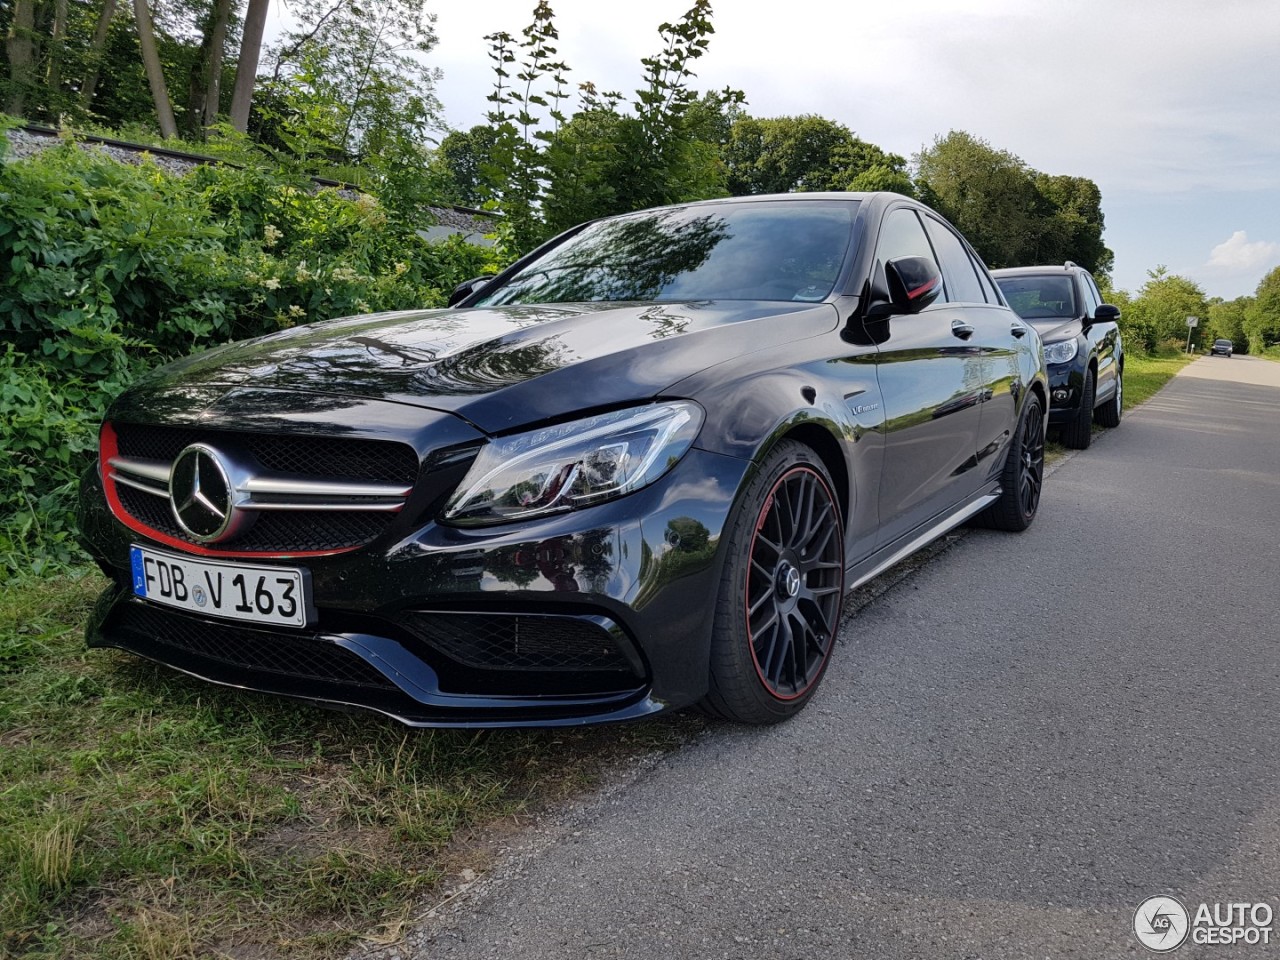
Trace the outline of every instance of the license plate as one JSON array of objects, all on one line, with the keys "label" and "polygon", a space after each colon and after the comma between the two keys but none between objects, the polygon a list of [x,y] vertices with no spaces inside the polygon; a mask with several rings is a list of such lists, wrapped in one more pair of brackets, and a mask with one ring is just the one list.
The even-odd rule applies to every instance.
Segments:
[{"label": "license plate", "polygon": [[131,555],[133,594],[154,602],[204,615],[276,625],[302,627],[307,625],[311,608],[309,572],[305,569],[212,561],[165,553],[132,544]]}]

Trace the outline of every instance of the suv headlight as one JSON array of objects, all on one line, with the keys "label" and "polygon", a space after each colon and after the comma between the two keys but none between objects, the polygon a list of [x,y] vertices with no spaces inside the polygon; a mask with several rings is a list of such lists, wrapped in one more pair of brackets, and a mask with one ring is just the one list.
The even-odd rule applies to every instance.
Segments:
[{"label": "suv headlight", "polygon": [[692,402],[678,401],[634,407],[492,440],[481,451],[444,510],[443,520],[461,525],[495,524],[571,510],[630,493],[654,482],[671,469],[691,446],[705,417],[701,408]]},{"label": "suv headlight", "polygon": [[1076,356],[1078,349],[1078,341],[1074,339],[1044,345],[1044,354],[1047,364],[1060,364],[1069,362]]}]

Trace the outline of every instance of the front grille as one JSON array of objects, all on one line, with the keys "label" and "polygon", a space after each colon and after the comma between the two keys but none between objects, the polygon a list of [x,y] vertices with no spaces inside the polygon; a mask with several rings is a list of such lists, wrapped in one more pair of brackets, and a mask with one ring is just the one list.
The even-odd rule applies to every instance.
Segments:
[{"label": "front grille", "polygon": [[[206,548],[231,552],[270,553],[292,553],[321,552],[356,548],[369,543],[385,530],[392,516],[384,513],[320,511],[261,512],[247,531],[229,543],[201,545]],[[117,491],[122,505],[128,513],[150,528],[194,545],[199,543],[179,527],[173,515],[169,501],[120,484]]]},{"label": "front grille", "polygon": [[[231,623],[215,623],[164,610],[139,602],[120,604],[105,632],[127,639],[131,633],[145,643],[154,643],[180,653],[240,668],[298,678],[387,689],[399,689],[388,678],[356,654],[314,634],[296,635],[255,630]],[[178,656],[177,665],[185,665]]]},{"label": "front grille", "polygon": [[[162,472],[185,448],[196,442],[207,443],[267,476],[280,476],[291,480],[380,484],[405,489],[414,486],[420,462],[414,449],[400,442],[359,438],[237,433],[121,423],[114,425],[118,455],[125,460],[155,463]],[[396,516],[396,501],[384,501],[391,509],[362,505],[354,501],[340,509],[306,509],[307,503],[286,509],[255,511],[253,522],[231,541],[202,545],[208,550],[230,553],[317,553],[346,551],[366,545],[385,532]],[[147,490],[121,483],[115,484],[115,491],[126,514],[147,529],[194,545],[200,543],[184,531],[174,517],[161,472],[159,483],[149,481]],[[119,468],[129,474],[130,466],[123,462]]]},{"label": "front grille", "polygon": [[584,618],[540,615],[512,615],[468,613],[413,613],[406,618],[406,626],[433,648],[465,666],[482,669],[580,672],[585,671],[631,671],[631,665],[613,635],[598,623]]}]

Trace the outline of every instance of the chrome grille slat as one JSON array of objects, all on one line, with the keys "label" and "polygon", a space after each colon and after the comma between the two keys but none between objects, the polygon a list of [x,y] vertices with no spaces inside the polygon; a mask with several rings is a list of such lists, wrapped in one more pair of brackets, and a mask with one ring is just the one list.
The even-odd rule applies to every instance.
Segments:
[{"label": "chrome grille slat", "polygon": [[[382,512],[399,512],[412,490],[411,486],[362,482],[316,480],[303,477],[280,475],[252,476],[236,489],[238,509],[253,511],[311,510],[316,511],[363,510]],[[116,456],[107,461],[113,469],[111,477],[117,482],[156,496],[169,497],[170,464],[157,460]]]}]

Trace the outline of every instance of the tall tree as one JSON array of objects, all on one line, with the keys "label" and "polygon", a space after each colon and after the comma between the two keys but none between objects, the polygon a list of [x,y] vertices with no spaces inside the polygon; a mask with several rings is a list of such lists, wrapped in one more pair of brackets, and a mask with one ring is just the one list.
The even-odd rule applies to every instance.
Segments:
[{"label": "tall tree", "polygon": [[197,55],[193,60],[189,78],[186,123],[189,135],[196,139],[203,139],[206,129],[215,123],[219,110],[221,94],[221,86],[228,29],[234,10],[233,0],[212,0],[203,20],[201,43]]},{"label": "tall tree", "polygon": [[936,138],[932,147],[916,155],[917,180],[922,198],[946,217],[966,236],[991,267],[1006,267],[1038,262],[1035,254],[1041,224],[1037,212],[1039,197],[1028,169],[1021,159],[1009,152],[995,149],[986,141],[961,131],[952,131],[944,137]]},{"label": "tall tree", "polygon": [[1055,263],[1071,260],[1104,277],[1111,267],[1112,255],[1102,242],[1103,221],[1100,190],[1087,178],[1044,175],[1026,165],[1019,157],[962,131],[951,131],[946,137],[936,138],[933,146],[917,155],[917,188],[922,199],[934,206],[967,236],[984,259],[993,267],[1003,267]]},{"label": "tall tree", "polygon": [[1269,346],[1280,342],[1280,265],[1266,274],[1257,287],[1253,301],[1247,313],[1245,324],[1251,348],[1258,352]]},{"label": "tall tree", "polygon": [[151,13],[147,0],[134,0],[135,23],[137,30],[143,61],[156,110],[157,117],[162,137],[169,139],[177,136],[177,128],[169,98],[161,61],[156,43]]},{"label": "tall tree", "polygon": [[[909,183],[905,159],[859,139],[845,125],[814,115],[760,119],[743,116],[733,122],[724,152],[730,193],[737,195],[823,190],[847,190],[856,179],[881,167],[878,179],[888,176],[899,188]],[[878,189],[878,185],[859,189]]]},{"label": "tall tree", "polygon": [[1202,288],[1192,280],[1169,272],[1164,265],[1160,265],[1148,272],[1148,278],[1128,310],[1122,314],[1122,327],[1131,332],[1150,350],[1163,341],[1185,342],[1188,333],[1187,316],[1197,317],[1203,324],[1209,316],[1208,303]]},{"label": "tall tree", "polygon": [[5,112],[18,116],[25,116],[27,97],[35,82],[34,59],[35,0],[15,0],[9,33],[6,38],[5,48],[10,68],[9,96],[6,101]]},{"label": "tall tree", "polygon": [[93,102],[100,75],[103,57],[111,27],[111,22],[117,8],[117,0],[103,0],[102,8],[100,12],[89,49],[88,63],[81,89],[80,101],[83,109],[88,110]]},{"label": "tall tree", "polygon": [[261,52],[261,47],[270,0],[249,0],[244,20],[230,111],[230,120],[233,128],[242,133],[247,132]]}]

